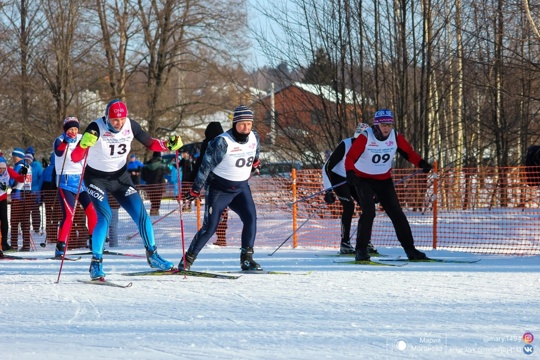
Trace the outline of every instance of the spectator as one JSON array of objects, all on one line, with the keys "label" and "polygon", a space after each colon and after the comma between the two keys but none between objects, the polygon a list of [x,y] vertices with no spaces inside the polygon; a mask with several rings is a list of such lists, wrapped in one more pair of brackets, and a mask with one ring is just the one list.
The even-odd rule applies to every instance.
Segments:
[{"label": "spectator", "polygon": [[49,165],[43,170],[42,177],[42,183],[41,190],[46,222],[45,223],[44,230],[46,234],[46,243],[56,243],[57,241],[58,225],[61,220],[60,204],[57,196],[56,173],[54,161],[55,157],[53,152],[50,157]]},{"label": "spectator", "polygon": [[[181,158],[179,164],[180,170],[181,168],[182,181],[192,183],[194,180],[196,173],[195,169],[194,168],[195,162],[187,150],[185,150],[181,152]],[[189,188],[188,191],[189,193]]]},{"label": "spectator", "polygon": [[18,249],[18,238],[19,226],[23,236],[23,246],[18,250],[25,252],[30,251],[30,217],[29,213],[30,205],[28,202],[28,196],[31,191],[31,180],[32,176],[30,164],[25,161],[25,154],[23,149],[19,148],[15,148],[12,153],[12,158],[14,165],[14,170],[19,174],[23,175],[24,179],[22,182],[15,179],[10,179],[10,185],[12,189],[11,196],[11,217],[10,222],[11,226],[10,243],[14,249]]},{"label": "spectator", "polygon": [[[194,177],[196,175],[201,165],[203,157],[205,153],[209,143],[211,141],[224,132],[221,123],[217,122],[210,122],[207,126],[205,130],[205,138],[202,143],[199,153],[199,156],[197,156],[193,170]],[[226,234],[228,219],[228,212],[230,208],[226,207],[223,212],[220,218],[216,232],[217,237],[217,241],[212,244],[220,246],[227,246],[226,238]]]},{"label": "spectator", "polygon": [[33,147],[28,147],[25,153],[25,161],[30,165],[32,169],[31,188],[31,192],[28,196],[29,210],[31,214],[32,226],[34,233],[39,234],[41,226],[41,215],[40,211],[41,199],[41,195],[42,175],[43,169],[42,165],[40,161],[34,161],[34,151]]},{"label": "spectator", "polygon": [[143,163],[137,159],[136,155],[132,153],[130,157],[129,161],[127,165],[127,172],[131,175],[131,179],[134,185],[136,185],[136,186],[140,185],[140,177],[143,166]]},{"label": "spectator", "polygon": [[234,112],[232,129],[218,136],[209,143],[194,183],[186,200],[191,201],[199,197],[202,189],[208,183],[205,201],[205,209],[203,225],[195,235],[188,249],[179,264],[179,268],[190,269],[198,254],[216,231],[223,211],[227,206],[238,214],[243,224],[240,259],[241,270],[262,270],[261,266],[253,259],[253,250],[256,234],[256,209],[248,182],[252,171],[259,166],[260,141],[257,132],[252,131],[253,119],[253,112],[245,106],[238,106]]},{"label": "spectator", "polygon": [[108,198],[109,192],[135,222],[141,235],[146,251],[147,261],[150,266],[162,270],[169,270],[175,267],[173,263],[164,259],[158,254],[151,220],[146,211],[139,193],[132,183],[130,175],[126,171],[127,159],[125,154],[131,151],[131,142],[135,139],[151,151],[176,151],[183,145],[179,136],[173,135],[166,141],[155,139],[141,129],[140,124],[128,117],[128,110],[126,104],[119,100],[112,100],[107,105],[104,116],[97,119],[89,124],[81,140],[72,154],[73,162],[81,161],[87,155],[87,165],[85,169],[84,180],[90,194],[98,215],[98,221],[93,235],[92,252],[92,257],[89,270],[91,279],[104,281],[105,277],[103,270],[103,249],[112,214]]},{"label": "spectator", "polygon": [[[188,194],[195,177],[196,171],[194,170],[195,162],[187,150],[181,151],[181,158],[179,162],[179,165],[182,184],[182,198],[186,198]],[[183,210],[187,211],[191,211],[191,204],[185,201]]]},{"label": "spectator", "polygon": [[0,157],[0,219],[2,246],[0,252],[12,250],[12,247],[8,243],[8,232],[9,228],[8,215],[8,197],[7,190],[9,185],[10,179],[23,183],[25,179],[23,175],[18,174],[15,170],[7,166],[7,162],[4,157]]},{"label": "spectator", "polygon": [[173,158],[171,162],[168,165],[170,173],[170,179],[169,184],[173,186],[174,188],[174,197],[177,198],[178,196],[178,175],[176,158]]},{"label": "spectator", "polygon": [[[64,121],[63,128],[65,132],[55,139],[53,146],[55,157],[54,162],[57,175],[58,192],[58,196],[61,206],[63,217],[61,221],[55,253],[55,257],[62,257],[66,250],[66,246],[69,239],[73,240],[68,244],[70,249],[86,246],[86,238],[91,237],[97,221],[97,217],[95,209],[86,188],[81,180],[84,165],[82,161],[72,161],[71,155],[77,145],[77,143],[82,137],[79,133],[79,120],[75,117],[67,117]],[[81,205],[85,212],[88,224],[88,229],[86,229],[86,222],[82,214],[75,205]]]},{"label": "spectator", "polygon": [[150,216],[154,216],[159,215],[162,197],[165,190],[165,175],[170,173],[169,167],[162,161],[161,152],[154,152],[152,158],[144,164],[141,174],[141,177],[146,183],[147,194],[151,203]]}]

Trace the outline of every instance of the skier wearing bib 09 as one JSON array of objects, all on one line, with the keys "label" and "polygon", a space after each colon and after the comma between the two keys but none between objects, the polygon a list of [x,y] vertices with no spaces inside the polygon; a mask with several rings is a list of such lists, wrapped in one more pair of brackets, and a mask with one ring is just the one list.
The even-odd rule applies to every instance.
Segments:
[{"label": "skier wearing bib 09", "polygon": [[71,153],[75,148],[82,137],[79,133],[79,120],[75,117],[67,117],[64,121],[63,129],[64,133],[55,139],[53,146],[56,177],[56,184],[58,188],[58,196],[63,216],[60,226],[55,252],[55,257],[62,257],[66,249],[66,243],[69,237],[72,226],[75,201],[79,190],[78,201],[82,206],[85,212],[87,219],[90,238],[91,238],[97,221],[96,213],[90,197],[86,190],[86,188],[82,183],[79,189],[83,165],[83,161],[75,162],[71,161]]},{"label": "skier wearing bib 09", "polygon": [[126,104],[119,100],[112,100],[106,107],[105,116],[97,119],[88,125],[80,141],[72,154],[72,161],[77,162],[83,160],[87,151],[87,161],[84,173],[84,181],[97,213],[97,223],[92,236],[92,258],[89,271],[91,279],[98,279],[106,277],[102,267],[103,246],[106,239],[107,230],[111,221],[112,213],[108,198],[109,192],[117,201],[121,207],[125,209],[136,224],[143,240],[149,265],[160,270],[168,270],[174,267],[173,263],[164,259],[157,253],[151,220],[146,211],[139,193],[135,188],[130,175],[126,170],[127,158],[131,150],[131,143],[134,138],[151,151],[175,151],[183,145],[179,136],[173,135],[166,141],[155,139],[145,132],[137,122],[128,118],[128,110]]},{"label": "skier wearing bib 09", "polygon": [[[334,203],[337,196],[342,206],[341,223],[341,235],[340,254],[354,254],[355,250],[350,243],[350,230],[355,208],[355,204],[359,202],[355,187],[346,183],[326,192],[324,198],[325,202],[330,205]],[[357,127],[353,137],[342,140],[331,154],[323,166],[323,184],[326,189],[346,181],[345,161],[345,157],[351,146],[358,136],[368,129],[369,125],[361,122]],[[373,245],[369,241],[368,246],[368,250],[370,254],[379,254]]]},{"label": "skier wearing bib 09", "polygon": [[205,153],[193,185],[185,200],[192,201],[200,196],[200,191],[208,184],[205,199],[205,210],[203,224],[201,228],[195,235],[184,258],[179,262],[179,269],[189,269],[204,246],[216,231],[223,211],[226,207],[238,214],[243,224],[240,260],[242,270],[262,270],[260,265],[253,260],[253,249],[256,233],[256,209],[248,182],[252,172],[260,166],[259,156],[260,144],[258,132],[252,131],[253,113],[248,107],[241,105],[234,110],[232,128],[209,142],[208,147]]},{"label": "skier wearing bib 09", "polygon": [[415,248],[413,236],[408,220],[403,212],[396,193],[391,175],[392,161],[396,152],[400,153],[405,159],[422,169],[425,174],[432,170],[432,166],[423,159],[414,150],[404,137],[393,129],[394,119],[392,111],[385,109],[375,112],[373,126],[364,131],[354,142],[346,156],[345,163],[347,182],[356,188],[362,212],[358,224],[355,261],[365,261],[370,259],[368,247],[371,238],[373,222],[376,214],[375,210],[374,195],[377,197],[393,224],[398,239],[410,260],[426,259],[426,255]]}]

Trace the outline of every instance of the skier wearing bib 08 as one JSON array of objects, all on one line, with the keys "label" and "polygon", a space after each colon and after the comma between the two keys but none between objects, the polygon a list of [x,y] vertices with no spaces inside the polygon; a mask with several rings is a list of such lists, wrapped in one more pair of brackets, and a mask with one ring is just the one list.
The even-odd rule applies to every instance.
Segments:
[{"label": "skier wearing bib 08", "polygon": [[262,270],[260,265],[253,260],[253,249],[256,233],[256,209],[248,182],[252,172],[260,166],[259,156],[260,146],[259,136],[256,131],[252,131],[253,119],[253,113],[248,107],[241,105],[234,109],[232,128],[226,132],[219,135],[209,143],[193,185],[185,200],[192,201],[200,196],[200,191],[208,184],[205,199],[205,210],[203,224],[201,228],[195,235],[184,258],[179,262],[179,269],[189,269],[204,246],[216,231],[223,211],[226,207],[238,214],[243,224],[240,260],[242,270]]},{"label": "skier wearing bib 08", "polygon": [[126,170],[127,158],[131,150],[131,143],[134,138],[151,151],[177,151],[183,144],[179,136],[174,135],[165,141],[152,138],[138,123],[128,117],[128,110],[126,104],[119,100],[113,100],[107,105],[104,116],[95,120],[88,125],[80,141],[72,154],[72,160],[76,162],[81,161],[88,150],[86,167],[84,173],[84,181],[97,213],[97,221],[92,238],[92,258],[89,272],[92,279],[105,278],[102,265],[103,248],[112,213],[108,198],[109,192],[117,201],[121,207],[125,209],[136,224],[146,249],[147,260],[150,266],[162,270],[168,270],[174,267],[173,263],[164,259],[157,253],[151,220],[146,211],[139,193],[135,188],[130,175]]},{"label": "skier wearing bib 08", "polygon": [[[327,204],[333,204],[337,197],[342,205],[341,224],[341,235],[340,254],[354,254],[355,250],[350,243],[350,231],[356,203],[358,203],[358,196],[354,187],[348,184],[343,184],[325,193],[324,199]],[[347,153],[357,137],[370,127],[366,123],[359,123],[353,137],[342,140],[331,154],[323,166],[322,176],[323,178],[323,184],[326,189],[346,181],[346,174],[344,162]],[[368,252],[377,256],[378,252],[373,245],[369,241],[368,246]]]},{"label": "skier wearing bib 08", "polygon": [[413,236],[408,220],[403,212],[396,193],[391,175],[392,161],[396,152],[400,153],[405,159],[422,169],[425,174],[432,170],[432,166],[423,159],[414,150],[404,137],[393,129],[394,119],[392,111],[384,109],[376,112],[374,118],[373,126],[364,131],[354,142],[346,156],[345,163],[347,182],[356,188],[362,213],[359,220],[358,226],[355,259],[359,261],[369,260],[368,244],[371,238],[373,222],[376,214],[375,209],[374,194],[377,197],[393,224],[398,239],[410,260],[426,259],[426,255],[415,248]]}]

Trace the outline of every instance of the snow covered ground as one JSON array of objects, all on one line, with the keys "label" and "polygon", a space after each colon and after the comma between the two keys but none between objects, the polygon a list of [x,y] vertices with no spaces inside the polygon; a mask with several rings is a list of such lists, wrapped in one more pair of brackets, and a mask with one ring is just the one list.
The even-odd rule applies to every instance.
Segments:
[{"label": "snow covered ground", "polygon": [[[480,258],[480,262],[472,264],[410,263],[402,267],[381,267],[336,264],[340,258],[327,257],[336,250],[293,249],[283,248],[268,256],[276,248],[256,247],[255,258],[267,269],[292,273],[288,275],[242,275],[237,281],[179,276],[155,277],[125,277],[122,272],[148,270],[145,258],[107,256],[103,263],[108,280],[123,283],[133,282],[133,287],[123,289],[78,283],[77,279],[88,279],[89,255],[77,262],[64,262],[60,283],[56,284],[60,262],[49,260],[0,262],[0,343],[1,359],[331,359],[540,359],[540,257],[487,256],[443,251],[428,251],[428,256],[446,258]],[[218,248],[212,246],[203,249],[192,270],[219,272],[239,270],[239,251],[236,247]],[[161,247],[160,254],[178,263],[181,249]],[[401,248],[380,248],[380,252],[393,256],[404,255]],[[143,255],[142,247],[113,249]],[[52,253],[52,246],[48,251],[23,254],[43,258]]]}]

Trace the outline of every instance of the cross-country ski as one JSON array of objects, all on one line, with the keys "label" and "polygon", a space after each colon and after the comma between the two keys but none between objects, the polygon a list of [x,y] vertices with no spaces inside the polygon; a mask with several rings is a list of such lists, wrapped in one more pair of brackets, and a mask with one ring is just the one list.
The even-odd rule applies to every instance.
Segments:
[{"label": "cross-country ski", "polygon": [[124,284],[108,281],[104,279],[88,280],[80,280],[79,278],[78,282],[80,283],[96,285],[106,286],[122,288],[128,288],[132,286],[131,282]]}]

